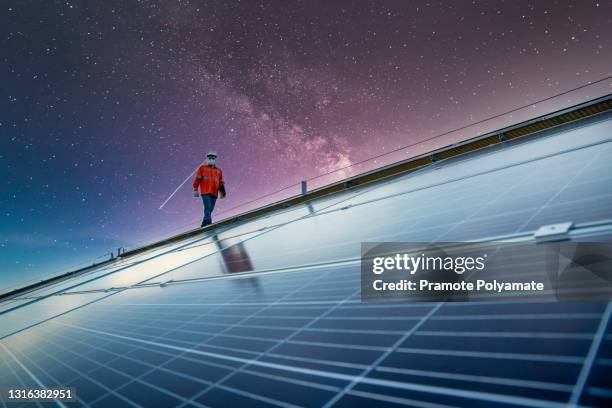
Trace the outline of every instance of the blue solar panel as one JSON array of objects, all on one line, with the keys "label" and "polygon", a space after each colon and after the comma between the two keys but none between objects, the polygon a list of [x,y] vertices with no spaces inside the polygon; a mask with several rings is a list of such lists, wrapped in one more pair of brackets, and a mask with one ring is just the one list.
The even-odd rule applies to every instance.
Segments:
[{"label": "blue solar panel", "polygon": [[26,387],[52,386],[75,387],[82,406],[338,406],[560,406],[575,405],[608,406],[612,405],[612,305],[601,302],[489,302],[449,303],[389,302],[361,303],[360,298],[359,245],[361,241],[456,241],[486,239],[531,240],[533,231],[544,224],[573,221],[579,239],[609,242],[612,219],[612,122],[607,115],[553,131],[534,140],[515,142],[438,164],[401,177],[371,184],[250,222],[174,244],[29,294],[31,298],[5,304],[0,311],[0,383]]}]

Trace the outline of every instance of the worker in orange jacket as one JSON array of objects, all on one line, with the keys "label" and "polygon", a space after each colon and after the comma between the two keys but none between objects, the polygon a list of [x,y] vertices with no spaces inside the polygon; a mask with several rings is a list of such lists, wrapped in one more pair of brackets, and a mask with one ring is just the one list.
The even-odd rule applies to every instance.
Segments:
[{"label": "worker in orange jacket", "polygon": [[216,201],[219,194],[222,199],[226,196],[222,170],[216,166],[217,153],[214,151],[209,151],[207,155],[207,159],[205,163],[200,166],[197,171],[193,183],[194,193],[194,197],[201,196],[204,204],[204,216],[201,227],[203,227],[212,223],[212,212],[215,206]]}]

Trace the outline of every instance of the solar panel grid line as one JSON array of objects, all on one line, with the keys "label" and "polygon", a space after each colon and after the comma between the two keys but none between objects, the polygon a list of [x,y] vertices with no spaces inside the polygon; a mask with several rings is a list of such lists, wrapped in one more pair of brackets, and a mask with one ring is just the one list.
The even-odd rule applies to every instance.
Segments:
[{"label": "solar panel grid line", "polygon": [[[11,352],[4,344],[0,343],[0,347],[9,357],[15,361],[18,365],[36,384],[40,388],[46,388],[44,384]],[[62,402],[58,400],[53,400],[57,405],[62,408],[66,408],[66,405]]]},{"label": "solar panel grid line", "polygon": [[[84,272],[74,276],[70,276],[63,279],[38,288],[35,288],[25,293],[34,293],[51,289],[54,287],[60,286],[74,279],[80,279],[106,271],[116,269],[118,266],[128,268],[135,266],[139,259],[145,258],[156,252],[156,250],[152,250],[129,258],[116,258],[114,262],[108,265],[104,265],[97,267],[93,270]],[[188,239],[185,241],[189,242],[192,240]]]},{"label": "solar panel grid line", "polygon": [[[385,348],[379,347],[354,346],[342,344],[324,343],[297,341],[289,341],[287,343],[313,345],[324,345],[328,347],[350,348],[366,350],[381,350]],[[329,329],[325,330],[316,330],[310,329],[313,331],[339,333],[364,334],[377,335],[375,334],[386,335],[395,335],[402,334],[404,331],[382,331],[379,333],[364,330],[358,331],[346,331]],[[223,337],[228,337],[249,340],[255,340],[274,341],[277,339],[263,336],[244,336],[228,334],[223,334]],[[213,332],[189,330],[183,330],[175,329],[178,332],[197,334],[215,334],[219,332]],[[240,327],[273,330],[281,328],[291,329],[291,327],[272,327],[250,326],[240,325]],[[231,329],[233,325],[217,325],[219,326],[223,326],[227,329]],[[305,331],[311,331],[306,329],[305,329]]]},{"label": "solar panel grid line", "polygon": [[[362,303],[360,300],[346,301],[341,309],[344,309],[348,307],[356,309],[362,308],[366,309],[383,308],[396,307],[404,309],[417,308],[423,308],[423,303],[395,303],[389,304],[384,302],[376,303]],[[152,307],[156,306],[165,307],[189,307],[198,306],[198,307],[223,305],[220,303],[180,303],[121,303],[121,306],[140,307]],[[295,306],[306,305],[305,308],[312,305],[331,305],[337,303],[334,301],[298,301],[294,302],[278,302],[275,306]],[[259,306],[269,304],[269,302],[237,302],[231,304],[235,306]],[[547,304],[556,303],[556,301],[548,300],[534,300],[533,304]],[[474,305],[467,303],[453,303],[449,306],[456,307],[469,307]],[[501,301],[495,303],[499,305],[508,304],[514,304],[514,301]]]},{"label": "solar panel grid line", "polygon": [[[232,327],[235,327],[237,323],[217,333],[211,338],[206,340],[206,342],[210,341],[211,339],[220,335],[227,330],[228,330]],[[190,321],[183,323],[180,327],[187,325],[197,319],[201,318],[201,316],[200,315],[196,315],[196,317]],[[313,281],[307,279],[303,286],[307,286],[309,284]],[[284,295],[283,298],[290,295],[293,292],[289,292]],[[302,286],[300,286],[294,290],[297,290],[301,289]],[[244,318],[244,320],[246,320],[252,316],[247,316],[249,317]],[[175,357],[175,359],[179,357],[181,355],[180,354]],[[159,338],[162,336],[157,336],[159,337],[154,338],[154,340]],[[253,313],[253,315],[259,312],[257,311]],[[149,373],[146,373],[142,375],[145,375]],[[193,401],[188,401],[191,402],[195,402]]]},{"label": "solar panel grid line", "polygon": [[[477,315],[463,316],[459,315],[437,316],[433,316],[430,320],[451,320],[455,321],[468,319],[472,321],[475,320],[513,320],[525,318],[522,314],[487,314],[485,315]],[[531,314],[530,318],[534,320],[542,320],[561,319],[566,320],[577,319],[581,320],[588,319],[599,319],[600,315],[593,313],[569,313],[562,315],[551,313],[540,313],[536,314]],[[419,320],[419,317],[411,316],[399,317],[401,316],[377,316],[377,320],[384,320],[393,321],[398,320],[402,321],[407,320]],[[358,331],[339,329],[318,329],[310,328],[304,330],[321,331],[356,332],[362,332]],[[347,321],[354,320],[358,321],[367,320],[367,318],[361,317],[342,316],[340,320]],[[216,315],[215,313],[211,313],[207,316],[243,317],[242,315],[225,313],[221,315]],[[270,329],[279,326],[253,325],[247,325],[244,327],[249,327],[266,329]],[[272,321],[276,318],[282,321],[287,316],[281,315],[266,314]],[[293,316],[294,319],[300,319],[307,320],[309,316]],[[168,322],[174,321],[169,319],[159,318],[157,322],[169,321]],[[99,317],[97,321],[103,322],[105,321],[114,322],[114,320],[107,320]],[[339,318],[331,317],[327,317],[323,320],[336,320]],[[146,312],[136,312],[129,312],[136,315],[140,313],[146,316]],[[223,326],[221,323],[211,323],[212,325]],[[130,314],[122,314],[125,319]],[[176,315],[184,315],[177,312]],[[138,321],[138,317],[132,318]],[[313,310],[320,310],[320,308],[316,308]]]},{"label": "solar panel grid line", "polygon": [[288,344],[294,344],[312,346],[320,346],[333,348],[354,350],[371,351],[378,351],[382,352],[386,351],[389,347],[377,346],[358,345],[352,344],[348,344],[325,342],[315,342],[288,340],[285,342]]},{"label": "solar panel grid line", "polygon": [[[359,383],[358,379],[363,378],[382,364],[392,353],[396,352],[401,345],[405,343],[407,339],[419,330],[420,328],[427,320],[432,318],[435,314],[444,304],[444,302],[438,303],[426,314],[409,330],[390,347],[385,350],[382,355],[377,358],[370,366],[363,371],[357,379],[352,381],[339,393],[326,403],[325,408],[329,408],[334,404],[342,399],[342,397],[352,390],[357,383]],[[498,196],[492,198],[488,204],[494,201]]]},{"label": "solar panel grid line", "polygon": [[523,387],[546,390],[552,390],[570,393],[574,389],[572,385],[566,384],[540,381],[524,380],[513,378],[494,377],[488,376],[464,374],[459,374],[447,372],[441,372],[382,366],[378,366],[374,371],[416,375],[426,377],[452,379],[464,381],[480,382],[485,384],[492,383],[512,386],[515,387]]},{"label": "solar panel grid line", "polygon": [[168,286],[173,285],[177,285],[195,283],[206,281],[231,280],[262,276],[288,272],[302,272],[306,270],[319,269],[325,269],[331,267],[336,267],[350,265],[356,265],[359,261],[360,258],[343,259],[336,261],[323,262],[315,264],[303,264],[295,266],[265,269],[226,275],[208,276],[197,278],[193,278],[182,280],[178,280],[168,283]]},{"label": "solar panel grid line", "polygon": [[259,394],[248,392],[220,384],[216,384],[215,388],[225,390],[248,398],[284,408],[302,408],[301,406],[284,402],[279,400],[263,396]]},{"label": "solar panel grid line", "polygon": [[[45,299],[49,297],[71,289],[102,278],[111,274],[128,268],[135,265],[130,265],[108,273],[76,284],[69,286],[68,288],[53,292],[49,294],[44,295],[33,301],[39,301],[37,300]],[[0,316],[14,310],[12,307],[11,309],[0,311]],[[167,253],[162,253],[154,256],[150,259],[158,258]],[[32,302],[17,306],[18,307],[22,307],[26,306]],[[136,262],[137,265],[151,259]]]},{"label": "solar panel grid line", "polygon": [[3,408],[6,408],[6,403],[4,402],[4,398],[0,398],[0,403]]},{"label": "solar panel grid line", "polygon": [[[121,291],[122,290],[117,290],[119,291],[110,294],[106,296],[88,303],[67,311],[63,313],[45,320],[41,322],[36,323],[16,332],[8,334],[11,335],[20,332],[29,328],[37,325],[55,317],[63,315],[71,311],[71,310],[75,310],[85,306],[89,304],[97,302],[97,301],[113,295]],[[53,294],[50,295],[48,295],[41,297],[41,299],[45,299],[49,297],[55,295]],[[6,311],[0,312],[0,315],[5,314],[3,313],[8,312],[12,310],[8,310]],[[6,336],[1,337],[4,338],[8,336]],[[167,273],[166,271],[164,274]],[[21,307],[22,305],[18,306]]]},{"label": "solar panel grid line", "polygon": [[[139,405],[130,400],[115,392],[110,388],[103,384],[95,380],[95,376],[93,376],[100,366],[103,366],[112,371],[126,378],[125,373],[115,370],[111,367],[106,366],[106,364],[95,359],[88,358],[86,355],[80,354],[73,352],[76,356],[76,357],[80,362],[84,359],[91,361],[97,365],[90,369],[82,372],[80,378],[78,375],[74,380],[80,380],[84,377],[88,378],[94,382],[108,392],[108,391],[116,397],[128,402],[135,407]],[[71,352],[72,352],[65,347],[63,347],[56,343],[52,343],[52,347],[60,347]],[[156,387],[152,384],[150,384],[152,388]],[[78,381],[75,385],[81,384]],[[68,343],[71,344],[75,343]]]},{"label": "solar panel grid line", "polygon": [[[122,303],[122,306],[144,307],[159,306],[186,307],[199,306],[197,307],[206,306],[215,306],[222,305],[219,303]],[[314,305],[325,305],[334,304],[334,301],[295,301],[291,302],[280,302],[274,303],[278,306],[301,306],[306,307]],[[233,302],[233,306],[260,306],[270,304],[265,302]],[[360,302],[355,301],[354,303],[359,304]]]},{"label": "solar panel grid line", "polygon": [[346,361],[336,361],[327,359],[323,359],[312,357],[301,357],[293,355],[274,353],[269,351],[268,356],[281,360],[295,362],[312,363],[316,364],[320,366],[328,366],[338,368],[344,368],[352,370],[362,370],[367,368],[367,364],[344,362]]},{"label": "solar panel grid line", "polygon": [[[369,204],[377,201],[384,200],[412,193],[437,187],[472,178],[479,176],[488,174],[519,166],[540,161],[544,159],[574,152],[580,150],[612,142],[612,139],[606,139],[604,140],[587,144],[574,148],[562,150],[554,153],[546,154],[526,160],[524,160],[490,169],[473,173],[441,182],[437,183],[433,183],[419,188],[412,188],[391,194],[387,196],[373,199],[356,204],[353,206]],[[472,160],[475,158],[467,157],[463,160]],[[486,152],[481,154],[486,154],[490,152]]]},{"label": "solar panel grid line", "polygon": [[317,269],[324,269],[332,267],[351,265],[356,265],[359,261],[360,258],[354,258],[349,260],[344,259],[340,261],[323,262],[318,264],[308,264],[289,267],[275,268],[255,271],[224,275],[188,279],[184,280],[178,280],[168,283],[168,286],[180,285],[193,283],[197,283],[205,281],[235,280],[246,279],[253,277],[259,277],[267,275],[271,275],[289,272],[302,272],[306,270]]},{"label": "solar panel grid line", "polygon": [[586,389],[586,392],[591,395],[612,399],[612,393],[610,390],[604,389],[597,387],[590,387]]},{"label": "solar panel grid line", "polygon": [[[559,407],[566,405],[544,400],[542,400],[474,391],[453,389],[444,387],[430,386],[370,378],[362,378],[361,382],[371,384],[410,390],[428,392],[465,398],[480,399],[486,401],[490,401],[505,402],[511,404],[526,406]],[[126,339],[172,349],[176,349],[202,355],[208,355],[232,361],[241,361],[245,363],[251,361],[250,364],[270,367],[288,371],[341,379],[350,380],[357,377],[348,375],[317,370],[305,369],[298,367],[267,363],[266,362],[242,359],[242,358],[205,352],[193,349],[189,349],[156,342],[94,330],[77,326],[67,325],[68,326],[95,333],[103,334],[108,336]]]},{"label": "solar panel grid line", "polygon": [[600,358],[596,360],[597,364],[608,366],[612,366],[612,359],[606,358]]},{"label": "solar panel grid line", "polygon": [[[27,296],[23,296],[29,293],[34,293],[50,289],[66,282],[68,280],[73,279],[77,276],[71,276],[57,281],[51,282],[43,286],[38,287],[19,293],[7,298],[2,299],[1,303],[3,306],[7,304],[13,303],[18,300],[26,299],[30,298]],[[100,266],[93,269],[94,270],[83,272],[78,275],[79,278],[85,277],[103,271],[107,270],[112,269],[116,267],[116,263],[112,263],[114,264]],[[116,262],[123,262],[126,260],[120,260],[120,259]],[[90,265],[93,267],[96,265]]]},{"label": "solar panel grid line", "polygon": [[[331,308],[321,314],[316,318],[305,325],[278,343],[257,356],[252,361],[256,361],[265,356],[269,352],[273,352],[276,348],[297,335],[302,329],[308,327],[320,318],[331,312],[334,309],[340,306],[344,300],[348,300],[351,296],[350,295],[342,301],[338,303],[331,306]],[[249,365],[245,364],[238,370],[234,371],[218,381],[216,385],[223,382],[228,380],[238,373],[243,369]],[[198,398],[203,395],[205,395],[208,390],[204,390],[192,398]],[[300,287],[299,289],[284,296],[280,300],[281,300],[297,291],[302,289],[304,287]],[[326,277],[329,274],[321,274],[320,278]],[[266,309],[271,306],[266,306],[262,311]]]},{"label": "solar panel grid line", "polygon": [[[55,387],[62,387],[62,383],[58,381],[50,374],[41,369],[40,368],[36,363],[25,354],[22,353],[23,358],[28,361],[42,373],[51,379],[53,382],[52,384],[48,384],[48,386]],[[76,400],[81,403],[85,404],[83,400],[78,396],[80,395],[75,395]],[[58,402],[60,401],[55,401]]]},{"label": "solar panel grid line", "polygon": [[[11,372],[12,373],[14,378],[17,379],[22,388],[27,388],[27,385],[22,379],[15,371],[11,364],[7,360],[4,355],[7,352],[0,352],[0,357],[2,360],[4,364]],[[36,406],[40,407],[42,405],[37,401],[35,402]],[[6,405],[3,399],[0,399],[2,402],[5,407]],[[0,351],[4,351],[1,348]]]},{"label": "solar panel grid line", "polygon": [[[454,316],[438,316],[432,317],[432,320],[463,320],[467,319],[472,320],[493,320],[516,319],[520,319],[524,318],[524,315],[518,314],[491,314],[487,315]],[[539,319],[561,319],[565,320],[570,319],[600,319],[602,315],[593,313],[569,313],[561,315],[552,313],[544,314],[546,313],[541,313],[537,314],[529,314],[530,319],[538,320]]]},{"label": "solar panel grid line", "polygon": [[[458,343],[456,344],[460,344],[462,343]],[[526,315],[526,317],[527,317],[527,316]]]},{"label": "solar panel grid line", "polygon": [[447,405],[421,401],[413,399],[404,398],[396,397],[385,395],[377,394],[369,392],[352,390],[347,392],[347,394],[352,395],[359,397],[368,398],[390,403],[395,404],[418,407],[427,408],[455,408],[456,406]]},{"label": "solar panel grid line", "polygon": [[[321,328],[309,328],[304,330],[305,332],[324,333],[331,333],[354,334],[361,334],[384,335],[399,335],[405,332],[402,330],[384,330],[380,329],[370,330],[362,329],[364,330],[352,329],[343,329]],[[259,329],[266,329],[270,328],[269,326],[251,325],[243,325],[242,327],[252,328]],[[413,320],[417,320],[415,317]]]},{"label": "solar panel grid line", "polygon": [[576,172],[575,172],[570,176],[565,184],[552,196],[533,214],[518,228],[516,233],[525,227],[546,208],[547,205],[551,203],[557,197],[568,187],[572,184],[573,181],[599,157],[602,153],[602,151],[599,151]]},{"label": "solar panel grid line", "polygon": [[[120,374],[129,378],[132,378],[133,380],[151,387],[155,389],[161,390],[161,392],[167,393],[166,391],[155,385],[141,379],[135,378],[128,373],[122,372],[104,364],[100,363],[96,360],[90,360]],[[161,368],[143,361],[138,360],[125,355],[122,355],[111,352],[113,351],[108,351],[108,352],[116,355],[121,358],[128,359],[135,363],[148,366],[154,369],[158,370],[163,368]],[[201,382],[205,382],[204,380],[194,377],[189,376],[182,373],[174,372],[170,370],[163,370],[166,371],[171,372],[181,377],[187,378]],[[95,400],[90,403],[94,404],[98,401],[106,398],[108,393],[100,396]],[[99,368],[94,367],[91,371],[97,370]],[[176,396],[175,392],[168,395]],[[111,390],[113,394],[116,394],[115,390]],[[194,405],[202,405],[197,403]],[[98,347],[97,349],[102,349]]]},{"label": "solar panel grid line", "polygon": [[[89,406],[104,398],[107,394],[111,394],[120,399],[135,407],[142,407],[142,405],[138,404],[105,385],[99,381],[93,376],[88,375],[89,372],[81,372],[69,366],[64,362],[55,358],[51,355],[47,353],[42,348],[38,348],[44,352],[60,364],[72,369],[77,372],[80,378],[86,378],[106,391],[106,394],[104,394],[89,403],[82,401],[85,406]],[[154,384],[132,377],[132,379],[154,389],[172,396],[181,400],[185,399],[182,396],[157,386]],[[76,354],[80,358],[84,358],[98,365],[123,376],[130,377],[129,375],[105,364],[95,359]],[[71,350],[57,343],[53,343],[53,347],[58,347],[66,351],[70,352]],[[158,367],[135,359],[131,359],[135,362],[142,364],[148,365],[158,370]],[[201,407],[205,407],[205,406],[194,401],[194,405]],[[187,377],[179,373],[174,372],[172,373],[177,375]],[[90,372],[98,369],[99,368],[93,368]],[[99,347],[95,347],[93,348],[100,349]],[[198,381],[202,381],[201,379],[197,379]],[[195,377],[190,378],[195,380]]]},{"label": "solar panel grid line", "polygon": [[[114,355],[118,358],[125,359],[135,363],[142,364],[151,367],[156,367],[156,366],[143,360],[132,357],[127,354],[120,354],[111,349],[107,349],[106,347],[93,345],[77,339],[59,334],[62,337],[67,341],[71,341],[79,343],[90,348],[90,352],[97,350],[104,351]],[[157,366],[157,369],[182,377],[207,384],[211,383],[203,378],[192,376],[187,373],[170,369],[163,366]],[[202,365],[211,366],[228,370],[230,370],[234,367],[208,361],[204,362],[203,360],[195,359],[186,356],[182,356],[181,359],[191,361]],[[113,345],[118,343],[122,343],[126,345],[131,345],[134,343],[123,340],[112,339],[103,344],[109,344]],[[156,354],[164,354],[171,357],[175,354],[157,349],[154,350]],[[148,351],[154,351],[146,345],[140,349]],[[97,370],[97,368],[92,368],[91,371]],[[118,370],[116,370],[123,375],[125,374]],[[82,355],[74,353],[79,357]],[[115,360],[110,360],[111,362]]]},{"label": "solar panel grid line", "polygon": [[83,308],[106,298],[113,294],[109,294],[109,295],[98,298],[62,312],[31,324],[27,325],[22,328],[12,332],[4,335],[0,337],[0,341],[5,339],[16,334],[24,332],[32,328],[53,320],[54,319],[68,314],[72,312]]},{"label": "solar panel grid line", "polygon": [[[78,368],[82,363],[81,355],[74,349],[68,347],[70,346],[75,347],[75,342],[71,340],[67,340],[64,347],[60,347],[48,338],[45,338],[41,343],[49,346],[52,351],[53,349],[54,354],[48,357],[52,360],[54,359],[62,363],[53,366],[49,371],[51,373],[57,373],[58,371],[61,378],[61,384],[70,385],[81,385],[85,376],[88,372],[87,368],[81,369]],[[79,386],[77,386],[82,392],[77,392],[80,399],[87,398],[82,395],[83,389]],[[33,348],[29,348],[28,351],[32,352]],[[87,355],[89,353],[83,353],[83,355]],[[61,370],[64,366],[66,370]],[[58,336],[54,336],[51,338],[55,338]]]},{"label": "solar panel grid line", "polygon": [[457,223],[453,225],[448,229],[440,233],[432,242],[440,242],[441,240],[455,229],[461,226],[466,224],[480,213],[482,209],[487,207],[498,201],[501,196],[510,191],[516,186],[524,182],[528,179],[530,175],[528,174],[524,177],[516,179],[502,190],[502,192],[483,202],[479,202],[478,208],[468,216]]},{"label": "solar panel grid line", "polygon": [[294,378],[278,376],[279,375],[273,375],[257,371],[252,371],[247,369],[243,369],[242,372],[250,374],[254,376],[276,380],[280,382],[285,382],[309,387],[328,391],[335,392],[339,391],[340,388],[310,381],[306,381],[294,379]]},{"label": "solar panel grid line", "polygon": [[[304,330],[305,332],[328,333],[359,334],[386,335],[392,335],[403,334],[404,330],[389,330],[375,329],[371,330],[343,329],[321,328],[309,328]],[[271,326],[247,324],[243,324],[239,327],[246,328],[261,329],[266,330],[289,329],[293,328],[290,326]],[[177,329],[177,331],[187,333],[201,333],[208,334],[208,332],[191,330]],[[228,327],[230,325],[226,325],[218,323],[209,323],[210,326]],[[392,319],[388,318],[385,320],[419,320],[419,318],[413,317],[414,318],[400,319]],[[267,339],[264,337],[232,336],[234,337]],[[112,322],[99,319],[100,323],[108,322]],[[306,317],[302,320],[308,320]],[[359,319],[363,321],[367,319]]]},{"label": "solar panel grid line", "polygon": [[[122,323],[116,324],[111,320],[106,320],[98,318],[96,320],[97,323],[105,324],[104,323],[114,324],[115,328],[120,328],[124,329],[126,333],[138,333],[139,329],[154,327],[151,322],[147,321],[141,322],[138,324],[134,324],[134,319],[124,318]],[[192,345],[195,343],[177,339],[173,339],[173,341],[182,342]],[[224,348],[222,349],[232,350],[231,348],[223,347],[215,345],[209,347]],[[163,337],[167,336],[171,332],[165,332],[158,337]],[[173,333],[178,333],[180,329],[174,328],[171,331]],[[206,332],[200,331],[196,333],[203,334],[210,334]],[[155,319],[155,323],[158,323],[162,320],[158,319]],[[191,324],[193,325],[196,319],[200,318],[197,316]],[[216,332],[212,333],[215,334]]]},{"label": "solar panel grid line", "polygon": [[[427,308],[425,303],[380,302],[359,304],[359,301],[346,302],[338,311],[346,312],[357,310],[364,312],[380,309],[405,313],[415,309]],[[318,310],[322,309],[323,305],[335,304],[335,301],[328,301],[319,305],[303,307],[297,307],[293,305],[288,307],[283,303],[275,304],[274,307],[283,306],[282,310],[293,310],[297,311]],[[493,313],[479,314],[474,315],[475,319],[491,317],[496,318],[520,318],[521,314],[513,312],[500,314]],[[598,318],[600,314],[592,312],[577,311],[567,313],[567,318]],[[463,308],[473,308],[474,303],[451,303],[446,305],[446,310],[457,310]],[[557,301],[534,299],[527,303],[534,306],[556,305]],[[97,312],[104,312],[100,309],[125,307],[137,305],[120,303],[116,305],[96,305]],[[551,312],[539,312],[533,314],[535,318],[555,318],[558,314]],[[431,320],[451,320],[462,319],[461,315],[447,315],[436,316]],[[232,308],[241,307],[262,306],[271,305],[268,302],[231,305]],[[137,315],[142,314],[146,315],[147,311],[141,308],[126,309],[125,313]],[[168,315],[182,316],[187,315],[192,311],[183,309],[175,311],[167,311]],[[161,306],[174,306],[205,307],[209,304],[182,304],[178,303],[175,305],[169,304]],[[391,320],[402,319],[410,319],[410,316],[394,316],[380,316],[381,319]],[[515,301],[502,301],[490,306],[499,306],[514,305]],[[349,320],[353,319],[360,320],[364,317],[346,315],[346,313],[342,315],[342,319]],[[276,315],[268,311],[265,315],[280,317],[284,315]],[[231,316],[231,313],[224,312],[223,315]],[[333,319],[335,316],[329,316],[324,319]],[[146,307],[157,306],[156,304],[150,304]],[[209,315],[215,316],[214,312]]]},{"label": "solar panel grid line", "polygon": [[608,302],[606,309],[602,315],[600,323],[594,336],[593,341],[588,353],[585,357],[583,367],[577,380],[570,398],[568,404],[573,407],[577,406],[579,403],[586,383],[602,341],[604,335],[612,315],[612,302]]},{"label": "solar panel grid line", "polygon": [[[350,259],[344,259],[338,262],[334,261],[288,267],[289,268],[275,268],[271,270],[266,270],[227,275],[214,276],[198,278],[194,278],[183,280],[175,280],[167,283],[168,286],[173,285],[187,284],[205,281],[225,280],[242,279],[254,276],[262,276],[267,274],[271,274],[287,272],[300,272],[304,269],[308,268],[310,269],[320,267],[322,268],[332,266],[342,266],[360,263],[360,258],[352,258]],[[61,295],[92,293],[104,291],[108,291],[108,289],[96,289],[91,291],[69,292],[64,293]],[[117,290],[122,289],[129,289],[144,288],[152,286],[158,286],[160,283],[156,283],[148,286],[133,285],[129,287],[117,288],[112,288]]]},{"label": "solar panel grid line", "polygon": [[390,347],[386,348],[382,354],[367,368],[357,377],[343,388],[343,390],[327,402],[324,406],[324,408],[328,408],[338,401],[359,382],[363,378],[368,375],[371,371],[383,361],[401,344],[410,336],[429,318],[442,306],[442,303],[437,303],[425,314],[422,317],[413,327],[404,334]]},{"label": "solar panel grid line", "polygon": [[[93,346],[92,349],[105,351],[116,356],[116,357],[140,364],[174,375],[207,385],[211,382],[202,378],[190,375],[190,374],[174,370],[161,366],[157,366],[142,360],[131,357],[127,354],[121,354],[117,353],[112,350],[107,350],[106,348]],[[233,367],[219,364],[215,364],[210,362],[204,363],[201,360],[191,359],[192,362],[200,363],[203,365],[209,365],[230,370]],[[155,350],[155,354],[164,354],[172,358],[173,354]],[[122,375],[125,375],[125,373],[107,365],[105,366]],[[140,350],[152,351],[154,350],[144,347]],[[90,371],[95,371],[99,368],[94,368]],[[145,380],[139,380],[142,382],[148,384]],[[114,341],[108,343],[116,343]],[[124,344],[128,344],[126,341]]]},{"label": "solar panel grid line", "polygon": [[198,316],[195,316],[195,318],[198,318]]},{"label": "solar panel grid line", "polygon": [[[178,374],[180,376],[184,376],[186,375],[170,370],[164,369],[164,371],[168,371],[169,372]],[[134,360],[132,361],[137,362],[137,360],[131,359],[129,360]],[[146,365],[148,365],[152,367],[156,367],[149,364]],[[193,377],[193,379],[197,379],[197,377]],[[196,360],[193,361],[197,361],[201,362],[202,361]],[[205,382],[208,384],[209,384],[209,382]],[[124,358],[126,357],[124,356],[123,356]],[[96,360],[91,360],[94,361]],[[226,367],[229,368],[231,367]],[[143,363],[145,364],[147,363]],[[209,364],[208,362],[207,364]]]},{"label": "solar panel grid line", "polygon": [[533,353],[525,354],[518,353],[486,352],[464,351],[459,351],[435,349],[423,349],[399,347],[394,350],[399,353],[432,355],[453,356],[480,358],[505,359],[516,360],[539,361],[560,362],[570,364],[583,364],[584,358],[572,356],[558,355],[542,355]]},{"label": "solar panel grid line", "polygon": [[449,372],[429,371],[417,369],[403,369],[395,367],[377,366],[374,371],[417,375],[415,376],[452,379],[474,382],[487,383],[494,383],[507,385],[515,387],[528,387],[538,389],[545,389],[569,392],[574,388],[571,385],[558,383],[537,381],[524,380],[513,378],[479,376],[467,374],[458,374]]}]

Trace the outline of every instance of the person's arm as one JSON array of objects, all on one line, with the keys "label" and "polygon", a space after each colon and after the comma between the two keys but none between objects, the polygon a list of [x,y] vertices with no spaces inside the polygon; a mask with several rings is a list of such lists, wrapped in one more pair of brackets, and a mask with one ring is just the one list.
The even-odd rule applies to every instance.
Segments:
[{"label": "person's arm", "polygon": [[220,171],[220,185],[219,190],[221,194],[221,197],[225,197],[226,195],[226,191],[224,182],[223,178],[223,174],[221,170]]},{"label": "person's arm", "polygon": [[196,172],[196,174],[193,183],[194,192],[194,196],[197,197],[199,196],[198,189],[203,179],[202,174],[202,169],[200,166]]}]

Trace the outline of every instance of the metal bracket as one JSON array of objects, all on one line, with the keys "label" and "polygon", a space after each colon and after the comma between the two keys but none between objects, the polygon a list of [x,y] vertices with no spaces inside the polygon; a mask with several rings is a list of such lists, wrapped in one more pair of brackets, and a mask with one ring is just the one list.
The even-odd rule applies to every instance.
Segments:
[{"label": "metal bracket", "polygon": [[534,232],[533,236],[536,242],[555,241],[569,240],[569,231],[573,225],[573,221],[561,223],[545,225],[540,227]]},{"label": "metal bracket", "polygon": [[165,281],[159,284],[160,287],[166,287],[168,284],[173,282],[173,280],[171,279],[167,281]]}]

